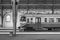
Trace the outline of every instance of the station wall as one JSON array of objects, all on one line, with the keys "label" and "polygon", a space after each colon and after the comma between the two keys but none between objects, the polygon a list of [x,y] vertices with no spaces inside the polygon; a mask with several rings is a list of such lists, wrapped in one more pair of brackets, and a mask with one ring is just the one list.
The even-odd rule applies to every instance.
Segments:
[{"label": "station wall", "polygon": [[3,22],[3,26],[9,28],[13,28],[13,16],[11,11],[9,10],[7,10],[3,12],[4,14]]}]

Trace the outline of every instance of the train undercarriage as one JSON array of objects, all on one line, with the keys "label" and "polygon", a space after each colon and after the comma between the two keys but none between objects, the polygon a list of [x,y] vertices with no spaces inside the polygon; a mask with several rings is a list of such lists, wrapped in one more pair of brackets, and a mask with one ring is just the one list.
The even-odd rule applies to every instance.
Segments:
[{"label": "train undercarriage", "polygon": [[[23,26],[22,27],[24,31],[32,32],[32,31],[36,32],[43,31],[41,32],[46,31],[60,31],[60,27],[54,27],[50,26],[52,27],[48,26],[50,27],[47,26],[43,27],[45,26],[41,27],[43,26],[39,24],[41,23],[37,23],[35,24],[27,24]],[[19,29],[20,31],[20,27],[18,27]]]}]

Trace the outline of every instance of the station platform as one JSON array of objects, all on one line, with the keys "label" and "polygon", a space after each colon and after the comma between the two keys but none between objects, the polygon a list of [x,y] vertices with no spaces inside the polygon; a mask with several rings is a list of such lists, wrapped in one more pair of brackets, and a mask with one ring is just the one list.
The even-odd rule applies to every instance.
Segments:
[{"label": "station platform", "polygon": [[[19,29],[16,29],[16,34],[60,34],[60,31],[40,31],[36,32],[32,31],[28,31],[20,32]],[[0,28],[0,34],[11,34],[9,33],[14,31],[14,29],[12,28]]]}]

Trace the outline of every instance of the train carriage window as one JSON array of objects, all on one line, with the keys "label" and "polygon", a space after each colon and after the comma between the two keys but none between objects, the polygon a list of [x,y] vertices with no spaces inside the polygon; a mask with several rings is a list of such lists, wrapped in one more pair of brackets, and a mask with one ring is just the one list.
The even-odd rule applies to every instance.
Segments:
[{"label": "train carriage window", "polygon": [[26,21],[26,17],[25,16],[21,16],[20,22],[21,21],[23,22]]},{"label": "train carriage window", "polygon": [[31,23],[33,23],[33,18],[31,18]]},{"label": "train carriage window", "polygon": [[11,16],[10,15],[6,15],[6,21],[9,22],[11,21]]},{"label": "train carriage window", "polygon": [[27,23],[29,23],[29,18],[27,18]]},{"label": "train carriage window", "polygon": [[47,22],[47,18],[45,18],[45,22]]},{"label": "train carriage window", "polygon": [[54,22],[54,18],[49,18],[49,22],[51,23]]},{"label": "train carriage window", "polygon": [[60,18],[57,18],[57,22],[60,22]]}]

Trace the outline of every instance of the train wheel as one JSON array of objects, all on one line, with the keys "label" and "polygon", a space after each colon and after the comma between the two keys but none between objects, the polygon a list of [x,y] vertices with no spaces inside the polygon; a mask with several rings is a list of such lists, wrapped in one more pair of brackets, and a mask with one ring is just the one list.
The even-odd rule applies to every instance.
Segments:
[{"label": "train wheel", "polygon": [[52,28],[48,28],[48,31],[52,31]]}]

